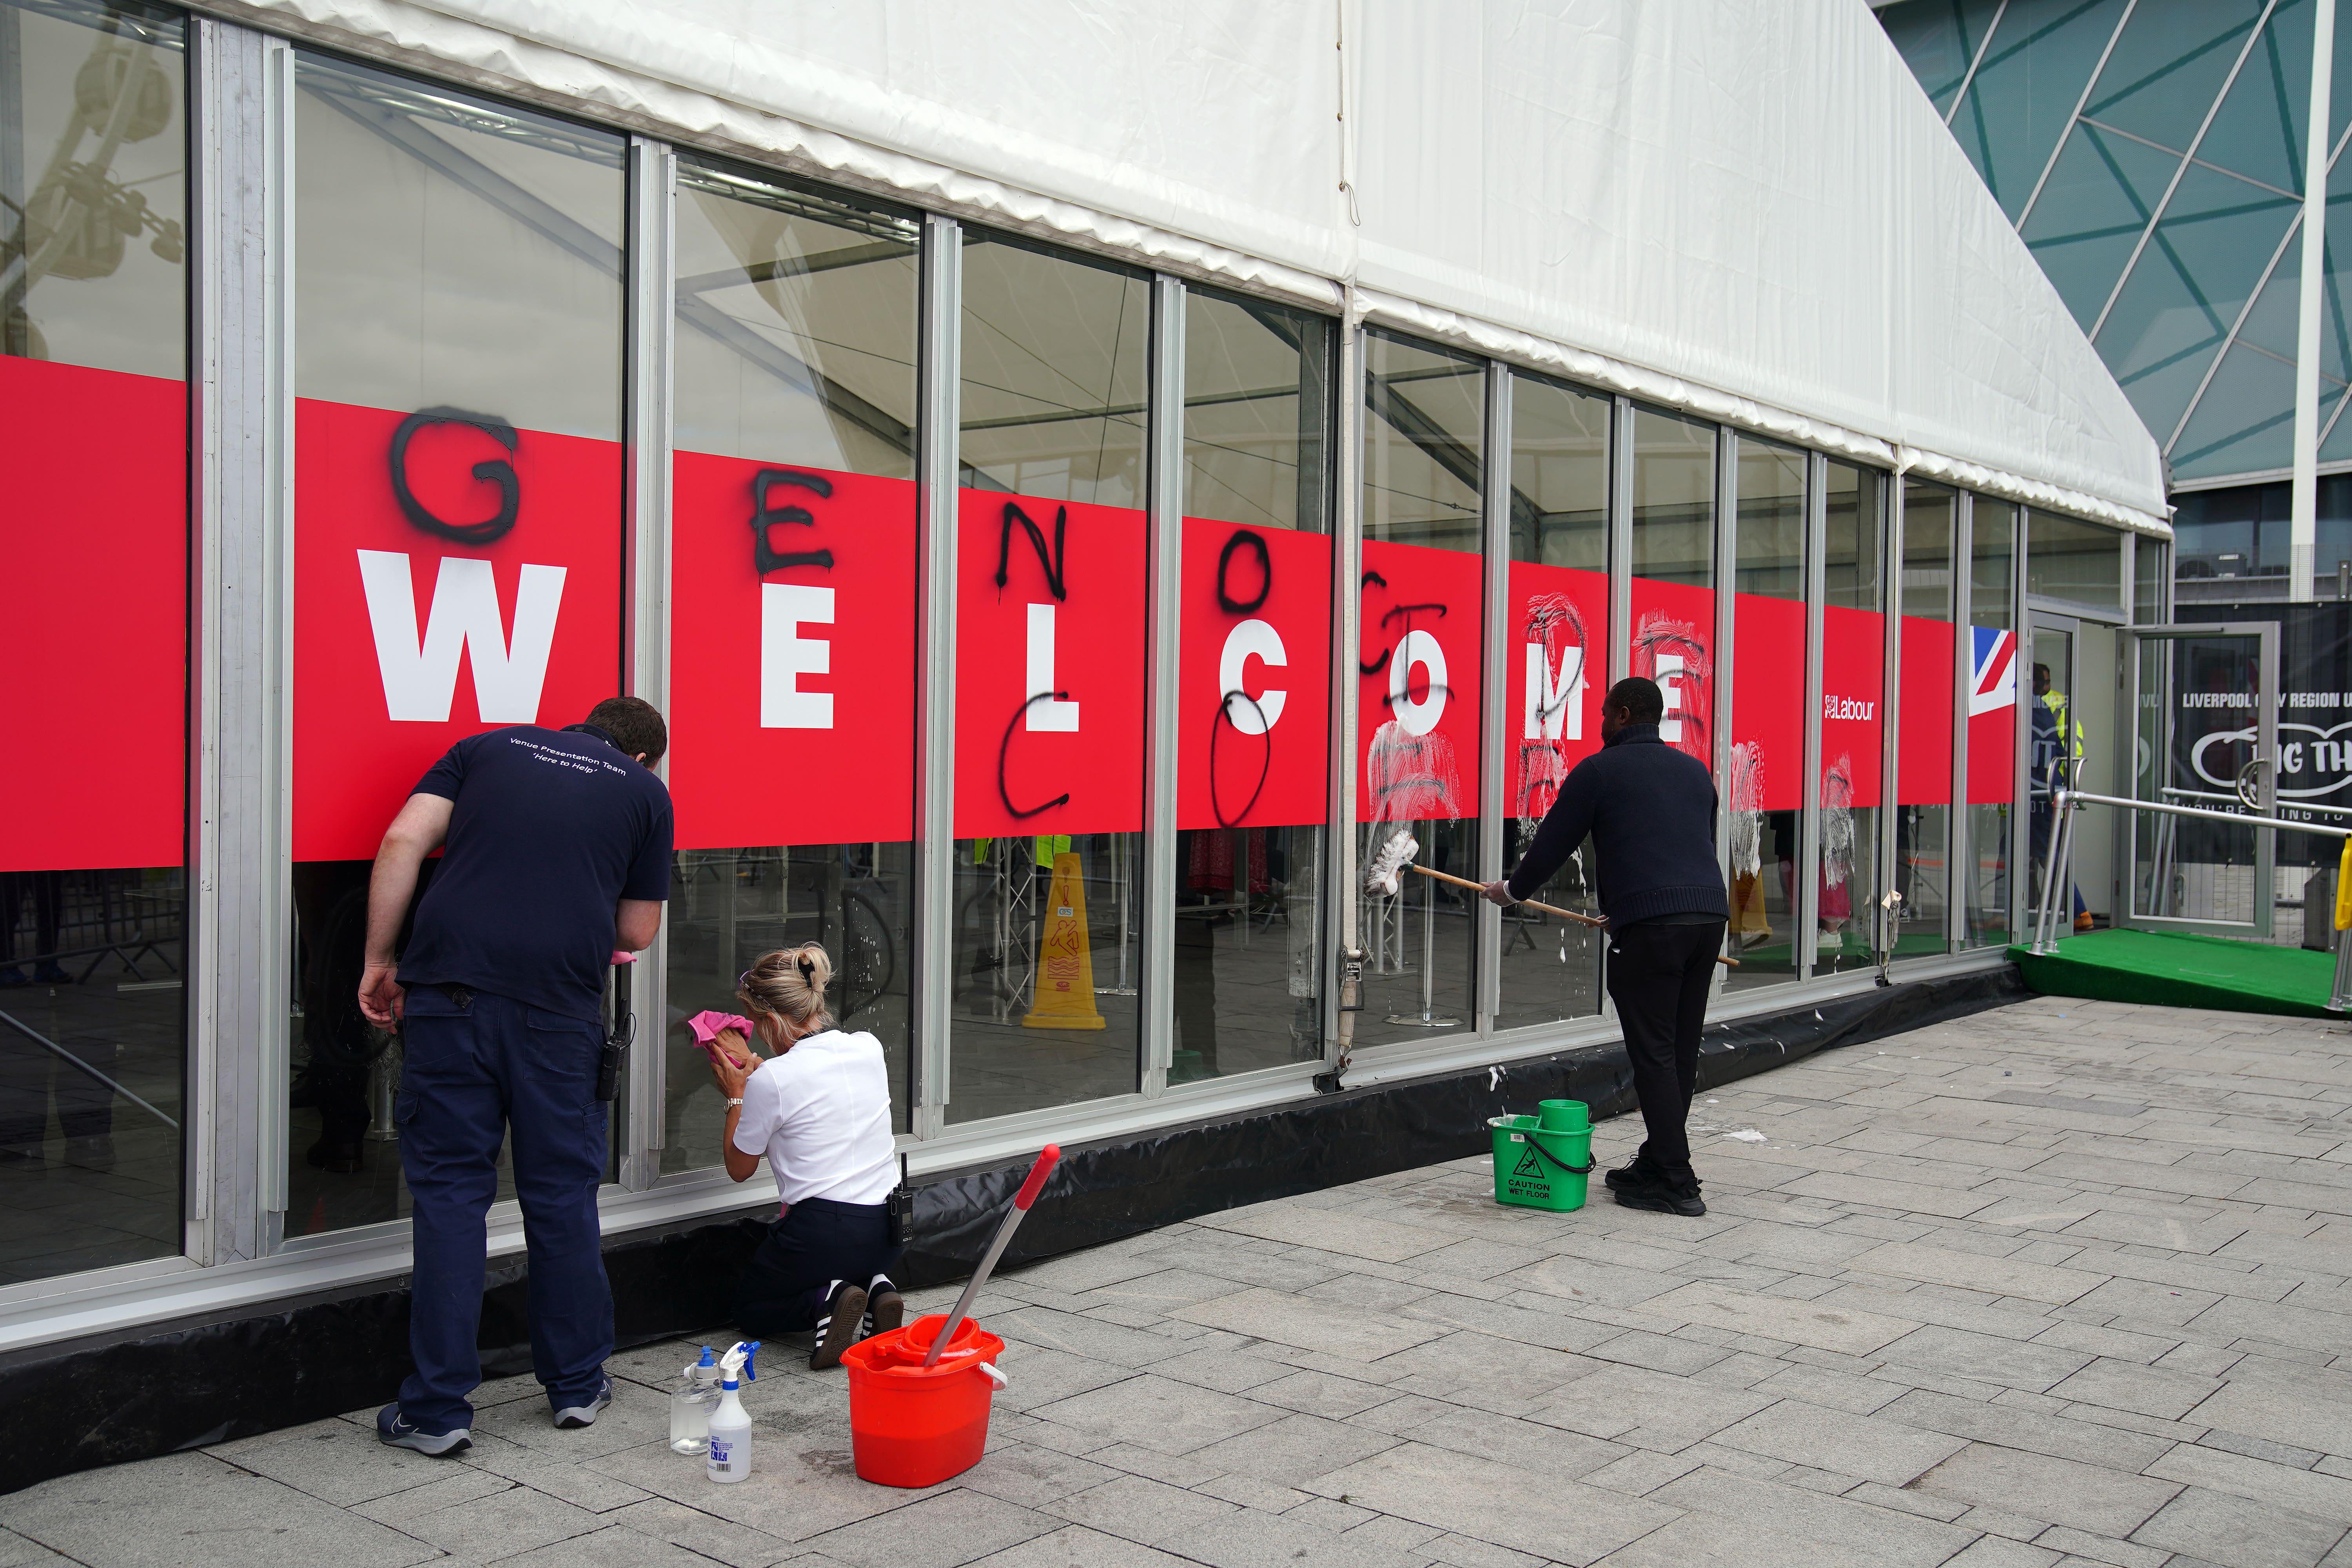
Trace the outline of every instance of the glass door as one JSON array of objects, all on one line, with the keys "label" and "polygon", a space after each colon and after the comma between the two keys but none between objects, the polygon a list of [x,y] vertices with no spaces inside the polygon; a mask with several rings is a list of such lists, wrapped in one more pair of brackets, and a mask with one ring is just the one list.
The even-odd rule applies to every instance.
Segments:
[{"label": "glass door", "polygon": [[[2058,791],[2085,789],[2082,775],[2086,749],[2073,697],[2079,688],[2076,667],[2079,631],[2073,618],[2034,614],[2031,625],[2026,763],[2029,861],[2028,894],[2033,908],[2041,908],[2045,894],[2055,818],[2054,803]],[[2080,888],[2080,876],[2069,874],[2072,887],[2059,925],[2065,930],[2087,929],[2088,907]],[[2078,845],[2095,836],[2078,832]]]},{"label": "glass door", "polygon": [[[2131,798],[2237,816],[2272,816],[2275,813],[2278,680],[2277,627],[2271,624],[2225,623],[2133,628],[2124,633],[2124,655],[2131,682],[2134,741]],[[2130,826],[2132,870],[2128,913],[2118,910],[2118,923],[2147,929],[2194,930],[2262,940],[2271,935],[2275,901],[2275,831],[2217,820],[2133,813]]]}]

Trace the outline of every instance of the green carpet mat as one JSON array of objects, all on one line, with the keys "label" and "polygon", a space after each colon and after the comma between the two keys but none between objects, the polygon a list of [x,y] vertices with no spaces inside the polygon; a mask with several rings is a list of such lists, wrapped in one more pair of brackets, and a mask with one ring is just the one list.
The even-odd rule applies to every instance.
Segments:
[{"label": "green carpet mat", "polygon": [[2338,1017],[2325,1008],[2333,990],[2334,954],[2208,935],[2112,929],[2063,938],[2053,954],[2036,956],[2021,945],[2008,949],[2030,988],[2045,994],[2306,1017]]}]

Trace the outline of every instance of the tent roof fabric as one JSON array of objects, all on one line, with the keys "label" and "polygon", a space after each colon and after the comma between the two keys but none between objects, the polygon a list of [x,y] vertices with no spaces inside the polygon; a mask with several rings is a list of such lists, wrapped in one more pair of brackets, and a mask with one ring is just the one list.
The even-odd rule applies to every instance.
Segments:
[{"label": "tent roof fabric", "polygon": [[1417,7],[1339,0],[823,0],[785,7],[728,0],[223,0],[215,8],[298,34],[875,189],[1474,345],[1501,357],[1898,468],[2168,536],[2163,464],[2149,435],[1868,11],[1858,0],[1585,0]]}]

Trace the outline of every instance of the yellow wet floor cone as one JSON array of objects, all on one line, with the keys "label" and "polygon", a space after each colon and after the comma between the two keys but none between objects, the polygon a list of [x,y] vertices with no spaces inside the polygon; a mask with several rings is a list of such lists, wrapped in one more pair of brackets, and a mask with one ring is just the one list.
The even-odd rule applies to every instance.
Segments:
[{"label": "yellow wet floor cone", "polygon": [[1025,1027],[1098,1030],[1107,1026],[1096,1005],[1090,950],[1087,937],[1080,858],[1074,850],[1055,854],[1048,904],[1039,954],[1039,966],[1032,1009],[1023,1020]]}]

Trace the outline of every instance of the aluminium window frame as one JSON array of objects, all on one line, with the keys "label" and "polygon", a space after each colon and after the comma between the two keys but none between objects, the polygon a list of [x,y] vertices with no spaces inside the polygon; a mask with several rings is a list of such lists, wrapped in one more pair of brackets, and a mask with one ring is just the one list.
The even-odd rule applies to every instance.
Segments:
[{"label": "aluminium window frame", "polygon": [[[292,508],[293,64],[298,48],[342,60],[336,49],[191,13],[189,36],[193,573],[189,1126],[183,1255],[0,1288],[0,1348],[246,1305],[398,1274],[408,1265],[407,1219],[282,1240],[290,853],[288,674]],[[1354,942],[1356,713],[1366,330],[1353,297],[1340,291],[1326,465],[1334,564],[1324,973],[1325,1058],[1171,1087],[1152,967],[1169,955],[1169,921],[1147,938],[1142,1079],[1133,1093],[948,1128],[952,1058],[947,1005],[951,976],[954,584],[962,225],[956,217],[843,188],[843,198],[920,214],[917,441],[919,677],[910,1131],[898,1140],[922,1173],[1015,1156],[1044,1132],[1069,1141],[1118,1137],[1207,1115],[1299,1102],[1311,1077],[1336,1065],[1341,951]],[[627,135],[625,416],[628,526],[625,666],[630,690],[666,698],[677,142]],[[1486,390],[1481,513],[1487,622],[1482,640],[1481,868],[1499,875],[1506,784],[1509,422],[1515,375],[1560,380],[1546,366],[1446,348],[1482,363]],[[1191,281],[1152,270],[1153,363],[1148,520],[1154,566],[1149,733],[1160,738],[1178,670],[1167,596],[1181,509],[1182,313]],[[608,1235],[760,1211],[774,1200],[767,1175],[738,1186],[716,1169],[657,1175],[663,1124],[660,1051],[633,1053],[620,1179],[598,1192]],[[1498,911],[1481,908],[1471,1029],[1360,1050],[1349,1082],[1377,1083],[1614,1041],[1618,1029],[1604,989],[1594,1016],[1496,1028]],[[1629,669],[1633,399],[1564,381],[1611,403],[1606,514],[1609,680]],[[1734,482],[1738,426],[1664,411],[1715,431],[1716,768],[1727,767],[1731,709]],[[1816,899],[1824,456],[1809,455],[1805,898]],[[1887,605],[1886,772],[1890,792],[1899,742],[1902,481],[1881,477],[1882,603]],[[1878,977],[1857,970],[1717,994],[1711,1018],[1751,1016],[1868,990]],[[1171,868],[1172,752],[1160,751],[1150,776],[1146,921]],[[632,986],[640,1042],[657,1042],[664,979],[657,945]],[[1954,832],[1965,836],[1965,654],[1955,659]],[[1955,629],[1967,626],[1969,492],[1956,488],[1953,565]],[[1992,949],[1905,960],[1897,977],[1984,970],[2001,960]],[[488,1215],[492,1256],[520,1253],[520,1207],[508,1199]],[[499,96],[413,69],[354,61],[495,106]],[[733,155],[724,160],[783,184],[817,184],[802,173]],[[1893,886],[1895,834],[1881,833],[1882,886]],[[1946,901],[1956,927],[1967,904],[1955,880]],[[2013,550],[2021,618],[2025,547]]]}]

